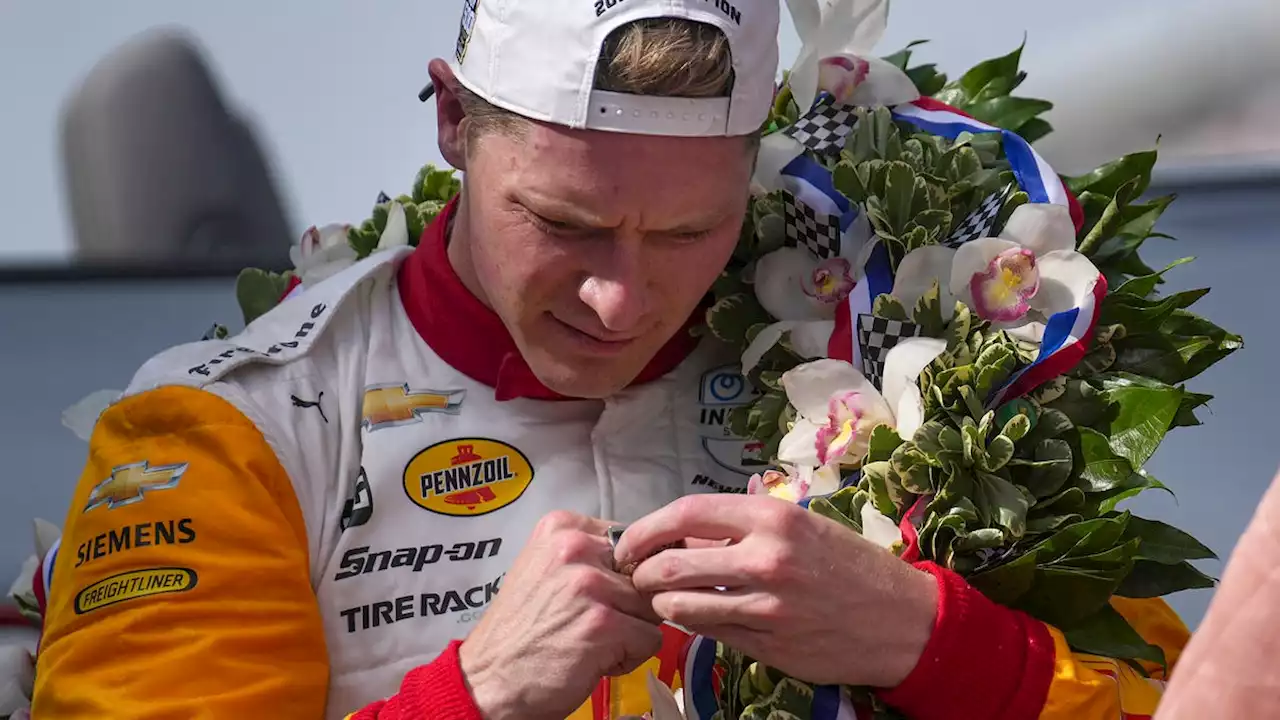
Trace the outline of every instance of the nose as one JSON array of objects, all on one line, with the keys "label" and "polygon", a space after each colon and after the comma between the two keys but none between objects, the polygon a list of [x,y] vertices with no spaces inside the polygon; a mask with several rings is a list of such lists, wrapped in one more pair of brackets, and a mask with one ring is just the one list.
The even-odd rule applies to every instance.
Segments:
[{"label": "nose", "polygon": [[645,315],[647,307],[646,286],[638,255],[634,248],[616,247],[628,244],[624,242],[616,242],[607,267],[589,273],[579,287],[579,299],[592,309],[605,329],[612,333],[626,334],[635,330]]}]

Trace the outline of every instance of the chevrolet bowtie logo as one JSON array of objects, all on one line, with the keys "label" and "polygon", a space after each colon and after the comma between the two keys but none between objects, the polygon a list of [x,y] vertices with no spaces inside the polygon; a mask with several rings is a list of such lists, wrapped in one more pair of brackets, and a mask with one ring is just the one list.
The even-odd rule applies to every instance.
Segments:
[{"label": "chevrolet bowtie logo", "polygon": [[407,383],[375,386],[366,389],[363,401],[362,416],[362,426],[371,431],[420,421],[423,414],[432,412],[450,414],[459,414],[465,390],[445,391],[426,390],[413,391]]},{"label": "chevrolet bowtie logo", "polygon": [[103,505],[111,509],[142,501],[147,491],[169,489],[176,486],[187,468],[186,463],[152,467],[145,460],[141,462],[114,468],[110,476],[94,487],[90,494],[85,513]]}]

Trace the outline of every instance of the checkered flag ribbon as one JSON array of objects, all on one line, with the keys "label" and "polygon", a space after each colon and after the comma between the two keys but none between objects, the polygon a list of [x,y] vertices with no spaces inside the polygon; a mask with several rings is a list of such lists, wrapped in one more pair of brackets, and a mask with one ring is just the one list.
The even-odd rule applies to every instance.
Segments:
[{"label": "checkered flag ribbon", "polygon": [[824,261],[840,254],[840,217],[819,212],[810,207],[789,191],[783,191],[783,214],[786,243],[791,246],[804,246]]},{"label": "checkered flag ribbon", "polygon": [[981,202],[979,206],[961,221],[942,244],[948,247],[956,248],[969,241],[990,235],[994,229],[994,225],[1009,191],[1008,186],[990,195]]},{"label": "checkered flag ribbon", "polygon": [[887,319],[868,314],[859,314],[858,319],[857,336],[862,360],[864,376],[878,389],[882,389],[884,366],[884,360],[890,350],[904,339],[916,337],[920,334],[920,327],[914,323]]},{"label": "checkered flag ribbon", "polygon": [[847,138],[853,131],[855,122],[854,107],[845,105],[835,105],[829,101],[820,103],[790,126],[782,130],[783,134],[793,138],[813,152],[820,155],[836,154],[841,151]]}]

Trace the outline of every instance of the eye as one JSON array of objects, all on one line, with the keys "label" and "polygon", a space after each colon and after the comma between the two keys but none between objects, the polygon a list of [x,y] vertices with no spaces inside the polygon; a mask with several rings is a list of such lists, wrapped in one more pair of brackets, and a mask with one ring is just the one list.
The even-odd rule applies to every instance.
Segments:
[{"label": "eye", "polygon": [[543,232],[548,234],[562,236],[581,236],[589,233],[588,230],[573,224],[550,219],[528,210],[526,210],[530,221]]},{"label": "eye", "polygon": [[707,229],[708,230],[691,231],[687,232],[675,233],[672,236],[675,241],[681,243],[690,244],[699,242],[707,238],[713,234],[713,230]]}]

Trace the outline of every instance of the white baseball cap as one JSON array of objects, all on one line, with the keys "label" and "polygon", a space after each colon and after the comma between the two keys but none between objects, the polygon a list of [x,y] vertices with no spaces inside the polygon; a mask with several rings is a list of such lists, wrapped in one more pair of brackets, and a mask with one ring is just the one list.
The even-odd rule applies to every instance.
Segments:
[{"label": "white baseball cap", "polygon": [[[577,128],[640,134],[678,136],[738,136],[758,132],[767,119],[774,92],[778,61],[779,0],[465,0],[453,67],[456,77],[466,88],[492,104],[529,118]],[[680,18],[712,25],[727,37],[735,75],[731,97],[683,98],[642,96],[597,90],[593,86],[602,45],[612,31],[631,22],[651,18]]]}]

